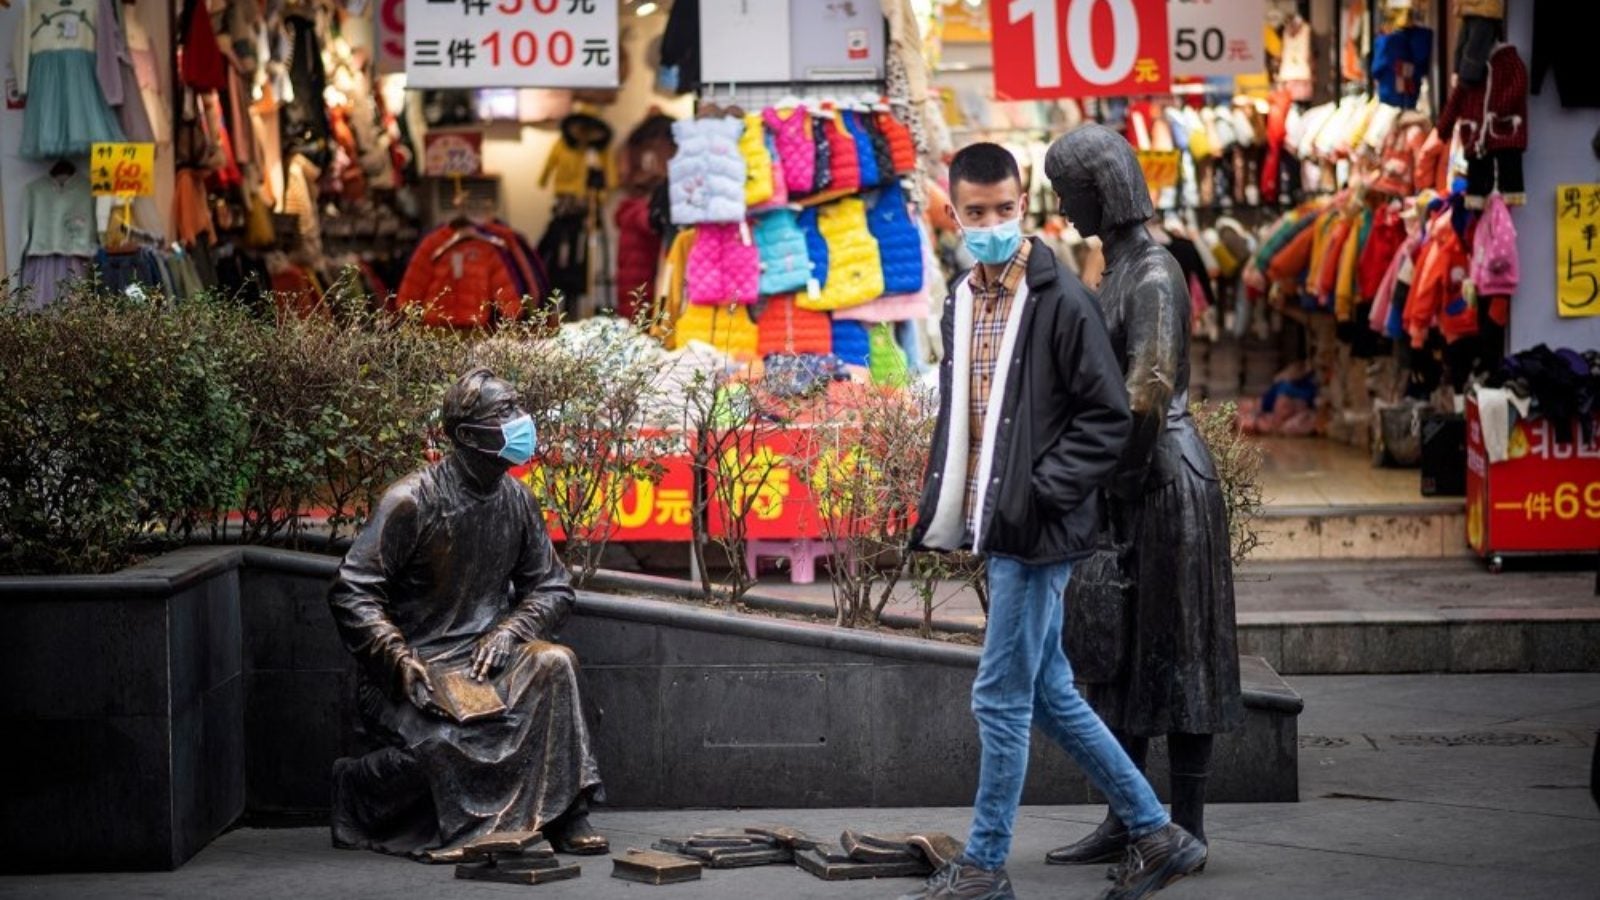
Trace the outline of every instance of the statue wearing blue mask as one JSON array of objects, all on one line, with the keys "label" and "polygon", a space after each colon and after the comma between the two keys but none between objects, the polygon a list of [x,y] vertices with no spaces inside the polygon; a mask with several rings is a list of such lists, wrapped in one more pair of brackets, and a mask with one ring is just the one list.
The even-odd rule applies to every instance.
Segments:
[{"label": "statue wearing blue mask", "polygon": [[392,485],[349,551],[330,590],[329,603],[346,646],[359,662],[357,702],[365,732],[382,747],[368,754],[335,762],[332,825],[335,846],[403,854],[434,862],[460,860],[475,842],[507,833],[542,831],[560,853],[607,853],[608,844],[587,822],[587,801],[600,792],[600,781],[579,699],[574,654],[551,640],[575,600],[566,570],[554,551],[539,504],[508,471],[533,459],[536,430],[515,389],[485,368],[465,374],[445,394],[442,425],[456,452]]}]

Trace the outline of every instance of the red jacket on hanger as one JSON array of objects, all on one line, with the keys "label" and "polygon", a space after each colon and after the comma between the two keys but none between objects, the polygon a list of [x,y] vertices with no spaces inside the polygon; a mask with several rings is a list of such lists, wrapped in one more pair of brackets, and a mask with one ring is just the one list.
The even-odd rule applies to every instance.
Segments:
[{"label": "red jacket on hanger", "polygon": [[417,248],[402,280],[396,299],[397,308],[422,307],[424,324],[437,327],[487,328],[500,320],[515,320],[520,316],[522,303],[499,249],[488,237],[469,228],[456,229],[446,226],[426,236]]}]

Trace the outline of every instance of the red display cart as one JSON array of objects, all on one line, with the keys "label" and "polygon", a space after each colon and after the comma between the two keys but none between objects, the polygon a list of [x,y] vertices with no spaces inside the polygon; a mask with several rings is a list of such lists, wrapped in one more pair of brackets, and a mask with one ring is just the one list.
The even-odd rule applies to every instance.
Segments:
[{"label": "red display cart", "polygon": [[1506,460],[1489,463],[1478,402],[1473,398],[1467,406],[1467,541],[1474,551],[1488,562],[1491,572],[1501,571],[1508,556],[1586,554],[1600,552],[1600,420],[1593,441],[1583,442],[1582,431],[1574,422],[1574,441],[1558,443],[1550,421],[1536,416],[1511,425]]}]

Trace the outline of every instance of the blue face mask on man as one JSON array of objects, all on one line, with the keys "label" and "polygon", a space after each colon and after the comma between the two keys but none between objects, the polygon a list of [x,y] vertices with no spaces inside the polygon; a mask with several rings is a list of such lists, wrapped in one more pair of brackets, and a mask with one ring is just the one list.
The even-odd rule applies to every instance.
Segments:
[{"label": "blue face mask on man", "polygon": [[961,227],[965,245],[979,263],[990,265],[1002,265],[1014,257],[1018,251],[1022,242],[1021,216],[989,227]]},{"label": "blue face mask on man", "polygon": [[461,427],[485,430],[498,430],[502,437],[502,446],[496,450],[476,447],[471,448],[487,453],[491,453],[516,465],[523,465],[532,459],[537,445],[537,433],[531,415],[525,413],[497,426],[465,425]]}]

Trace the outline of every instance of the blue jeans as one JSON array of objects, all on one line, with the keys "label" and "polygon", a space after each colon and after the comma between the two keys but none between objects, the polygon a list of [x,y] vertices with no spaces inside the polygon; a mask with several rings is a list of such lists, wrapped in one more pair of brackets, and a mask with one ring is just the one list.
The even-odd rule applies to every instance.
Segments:
[{"label": "blue jeans", "polygon": [[1028,762],[1030,725],[1037,724],[1042,732],[1067,751],[1136,839],[1164,827],[1170,820],[1151,787],[1076,688],[1062,644],[1064,592],[1072,570],[1071,563],[1036,566],[992,556],[987,559],[990,605],[984,647],[973,689],[972,708],[978,724],[982,750],[979,783],[972,826],[965,852],[968,862],[990,870],[1003,866],[1008,855]]}]

